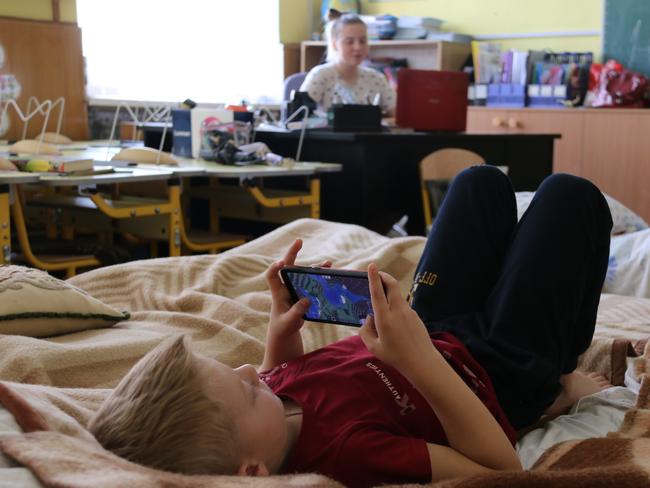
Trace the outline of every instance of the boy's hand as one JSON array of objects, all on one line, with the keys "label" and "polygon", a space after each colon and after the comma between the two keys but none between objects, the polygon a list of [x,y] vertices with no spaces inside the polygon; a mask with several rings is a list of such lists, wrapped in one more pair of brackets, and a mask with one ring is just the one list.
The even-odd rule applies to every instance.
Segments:
[{"label": "boy's hand", "polygon": [[[271,292],[272,302],[265,356],[261,370],[267,370],[278,364],[295,358],[303,354],[302,341],[299,332],[304,323],[303,316],[309,308],[309,300],[304,298],[293,304],[288,290],[281,280],[279,272],[284,266],[293,266],[303,243],[297,238],[287,251],[283,259],[272,264],[266,272],[266,279]],[[327,267],[332,266],[328,260],[318,266]]]},{"label": "boy's hand", "polygon": [[286,337],[298,332],[304,322],[302,317],[309,307],[309,300],[305,298],[293,304],[289,293],[286,287],[282,282],[279,273],[282,268],[286,266],[293,266],[298,253],[303,245],[301,239],[296,239],[288,249],[283,259],[272,264],[268,269],[266,273],[266,279],[270,289],[272,298],[269,332],[279,337]]},{"label": "boy's hand", "polygon": [[419,369],[426,358],[435,350],[425,326],[417,314],[407,303],[401,294],[398,283],[392,276],[378,271],[376,265],[370,264],[368,268],[369,285],[374,316],[369,315],[358,333],[368,350],[381,360],[397,369],[409,379]]}]

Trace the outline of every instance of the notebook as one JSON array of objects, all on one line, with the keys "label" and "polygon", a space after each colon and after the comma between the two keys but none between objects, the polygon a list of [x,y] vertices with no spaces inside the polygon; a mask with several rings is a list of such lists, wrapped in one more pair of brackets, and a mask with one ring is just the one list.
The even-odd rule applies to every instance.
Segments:
[{"label": "notebook", "polygon": [[466,125],[468,98],[468,75],[462,72],[420,70],[403,68],[398,71],[398,80],[396,114],[396,125],[422,131],[466,131]]}]

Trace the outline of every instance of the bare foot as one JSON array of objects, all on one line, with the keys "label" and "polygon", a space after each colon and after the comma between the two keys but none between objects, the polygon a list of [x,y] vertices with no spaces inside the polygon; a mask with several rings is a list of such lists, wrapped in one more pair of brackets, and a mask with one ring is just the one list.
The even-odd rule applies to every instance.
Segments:
[{"label": "bare foot", "polygon": [[605,377],[597,373],[586,373],[576,370],[571,373],[564,375],[559,379],[562,386],[562,390],[552,405],[545,410],[546,415],[558,415],[564,413],[577,401],[581,398],[613,386]]}]

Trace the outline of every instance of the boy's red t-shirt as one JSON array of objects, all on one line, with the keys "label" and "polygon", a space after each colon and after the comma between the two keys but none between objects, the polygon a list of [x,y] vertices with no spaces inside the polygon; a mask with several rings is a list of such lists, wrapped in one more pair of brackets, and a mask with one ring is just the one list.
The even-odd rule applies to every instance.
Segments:
[{"label": "boy's red t-shirt", "polygon": [[[369,352],[358,336],[352,336],[278,366],[259,375],[278,396],[292,399],[302,407],[303,416],[301,432],[282,469],[283,473],[306,472],[318,472],[335,479],[347,486],[362,487],[390,483],[425,483],[431,480],[431,469],[426,442],[448,445],[445,434],[435,414],[423,396],[395,369],[383,363]],[[483,402],[499,423],[513,444],[517,435],[500,406],[488,375],[459,340],[451,334],[442,332],[432,334],[432,342],[460,376]]]}]

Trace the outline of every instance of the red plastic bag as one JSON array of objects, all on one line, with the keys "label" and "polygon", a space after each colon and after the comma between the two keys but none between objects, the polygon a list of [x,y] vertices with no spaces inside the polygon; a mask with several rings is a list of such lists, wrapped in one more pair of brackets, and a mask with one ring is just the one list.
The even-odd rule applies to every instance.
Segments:
[{"label": "red plastic bag", "polygon": [[601,67],[598,74],[598,67],[594,66],[590,74],[590,85],[594,83],[592,91],[593,96],[591,106],[596,107],[623,107],[628,108],[643,107],[648,100],[649,88],[648,78],[638,73],[625,69],[621,64],[614,60],[609,60]]}]

